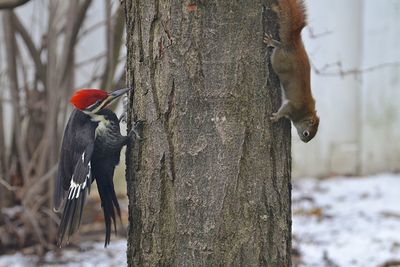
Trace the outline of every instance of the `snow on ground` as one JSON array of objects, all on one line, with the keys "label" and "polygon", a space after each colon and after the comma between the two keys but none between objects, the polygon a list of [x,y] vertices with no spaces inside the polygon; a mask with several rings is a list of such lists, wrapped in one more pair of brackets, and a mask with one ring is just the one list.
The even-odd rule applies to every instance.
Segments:
[{"label": "snow on ground", "polygon": [[293,245],[300,251],[302,263],[300,266],[315,267],[335,266],[344,267],[370,267],[381,266],[390,261],[400,261],[400,175],[379,175],[365,178],[338,178],[321,181],[313,179],[295,182],[293,186]]},{"label": "snow on ground", "polygon": [[[301,267],[378,267],[389,261],[400,261],[400,175],[380,175],[371,177],[355,178],[332,178],[325,180],[307,179],[294,182],[293,187],[293,246],[300,254]],[[86,242],[81,245],[80,249],[62,249],[62,257],[56,257],[51,251],[47,254],[42,262],[38,262],[38,258],[34,256],[24,256],[20,253],[0,257],[0,267],[62,266],[67,267],[90,266],[126,266],[126,240],[113,240],[108,248],[104,249],[103,243]],[[389,266],[400,266],[400,265],[385,265]]]},{"label": "snow on ground", "polygon": [[126,239],[122,240],[112,240],[106,250],[104,247],[104,242],[85,242],[81,244],[79,250],[67,248],[62,250],[62,256],[58,257],[52,252],[47,253],[42,261],[39,261],[38,257],[23,255],[20,252],[13,255],[0,256],[0,267],[32,267],[36,266],[47,267],[52,267],[56,266],[65,267],[119,267],[127,265],[126,256]]}]

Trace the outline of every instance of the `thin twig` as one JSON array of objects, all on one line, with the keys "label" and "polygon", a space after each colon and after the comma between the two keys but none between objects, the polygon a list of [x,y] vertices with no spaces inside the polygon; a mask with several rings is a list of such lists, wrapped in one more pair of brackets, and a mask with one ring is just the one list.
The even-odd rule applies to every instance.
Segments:
[{"label": "thin twig", "polygon": [[7,190],[15,192],[16,191],[21,188],[19,187],[10,185],[7,181],[0,177],[0,184],[4,186]]},{"label": "thin twig", "polygon": [[61,223],[60,222],[60,219],[52,209],[49,209],[45,207],[43,207],[42,210],[42,212],[46,214],[50,218],[57,224]]},{"label": "thin twig", "polygon": [[[340,61],[333,63],[324,65],[321,69],[317,67],[312,63],[311,62],[312,68],[317,75],[324,76],[338,76],[342,77],[350,75],[354,75],[356,76],[361,74],[365,74],[379,69],[390,67],[396,67],[400,66],[400,62],[392,62],[379,64],[362,69],[356,69],[358,68],[350,69],[346,70],[342,69],[342,65]],[[328,69],[333,66],[336,66],[340,69],[337,71],[326,71],[326,69]]]},{"label": "thin twig", "polygon": [[79,68],[88,64],[95,63],[96,63],[100,60],[105,58],[106,56],[107,55],[103,52],[99,53],[99,54],[87,59],[81,61],[76,63],[75,66],[75,68]]},{"label": "thin twig", "polygon": [[24,199],[26,199],[30,201],[34,201],[34,198],[30,197],[33,195],[31,194],[37,193],[42,189],[44,188],[44,184],[54,175],[56,170],[57,170],[57,164],[50,168],[47,173],[40,177],[39,177],[32,182],[26,187],[26,191],[24,195]]},{"label": "thin twig", "polygon": [[332,31],[328,31],[317,33],[315,33],[313,28],[309,26],[310,27],[306,27],[308,28],[309,36],[312,39],[316,39],[326,35],[329,35],[333,33]]},{"label": "thin twig", "polygon": [[104,26],[107,22],[107,20],[103,20],[105,21],[100,21],[81,30],[79,34],[78,39],[79,40],[91,32],[96,30]]}]

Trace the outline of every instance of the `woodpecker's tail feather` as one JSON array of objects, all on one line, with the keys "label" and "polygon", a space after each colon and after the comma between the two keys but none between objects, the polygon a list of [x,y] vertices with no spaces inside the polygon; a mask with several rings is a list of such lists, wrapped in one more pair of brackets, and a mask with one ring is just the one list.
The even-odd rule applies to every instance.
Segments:
[{"label": "woodpecker's tail feather", "polygon": [[58,241],[56,245],[61,246],[65,235],[67,232],[68,240],[71,235],[77,231],[80,225],[82,214],[83,209],[86,198],[87,193],[83,193],[79,198],[69,199],[66,202],[63,214],[62,215],[61,222],[59,228]]},{"label": "woodpecker's tail feather", "polygon": [[115,233],[117,231],[115,214],[117,213],[121,221],[121,214],[119,205],[114,188],[113,180],[112,179],[113,175],[110,175],[111,179],[100,179],[96,178],[97,182],[98,189],[101,200],[101,204],[103,209],[105,224],[105,235],[106,233],[105,242],[105,248],[110,243],[111,229],[111,225],[113,221]]}]

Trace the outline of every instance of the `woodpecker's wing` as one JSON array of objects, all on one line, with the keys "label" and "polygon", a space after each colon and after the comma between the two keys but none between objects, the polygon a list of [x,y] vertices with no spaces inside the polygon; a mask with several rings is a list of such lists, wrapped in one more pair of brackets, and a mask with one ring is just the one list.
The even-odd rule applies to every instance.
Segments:
[{"label": "woodpecker's wing", "polygon": [[87,115],[75,109],[72,113],[65,130],[62,144],[61,153],[56,183],[54,198],[54,208],[58,211],[65,201],[65,204],[59,228],[59,238],[58,242],[60,246],[66,232],[70,236],[78,229],[81,219],[82,212],[86,197],[90,190],[90,186],[92,182],[91,167],[91,161],[94,145],[96,125],[90,119]]}]

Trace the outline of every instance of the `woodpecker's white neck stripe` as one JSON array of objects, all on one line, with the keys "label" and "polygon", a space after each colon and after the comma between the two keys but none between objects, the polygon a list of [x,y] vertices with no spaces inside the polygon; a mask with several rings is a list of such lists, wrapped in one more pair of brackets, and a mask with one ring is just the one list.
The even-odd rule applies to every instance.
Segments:
[{"label": "woodpecker's white neck stripe", "polygon": [[96,137],[99,133],[100,135],[108,130],[107,127],[110,123],[111,122],[104,117],[106,116],[96,114],[92,114],[91,117],[92,121],[97,122],[98,122],[98,124],[96,128],[95,133]]}]

